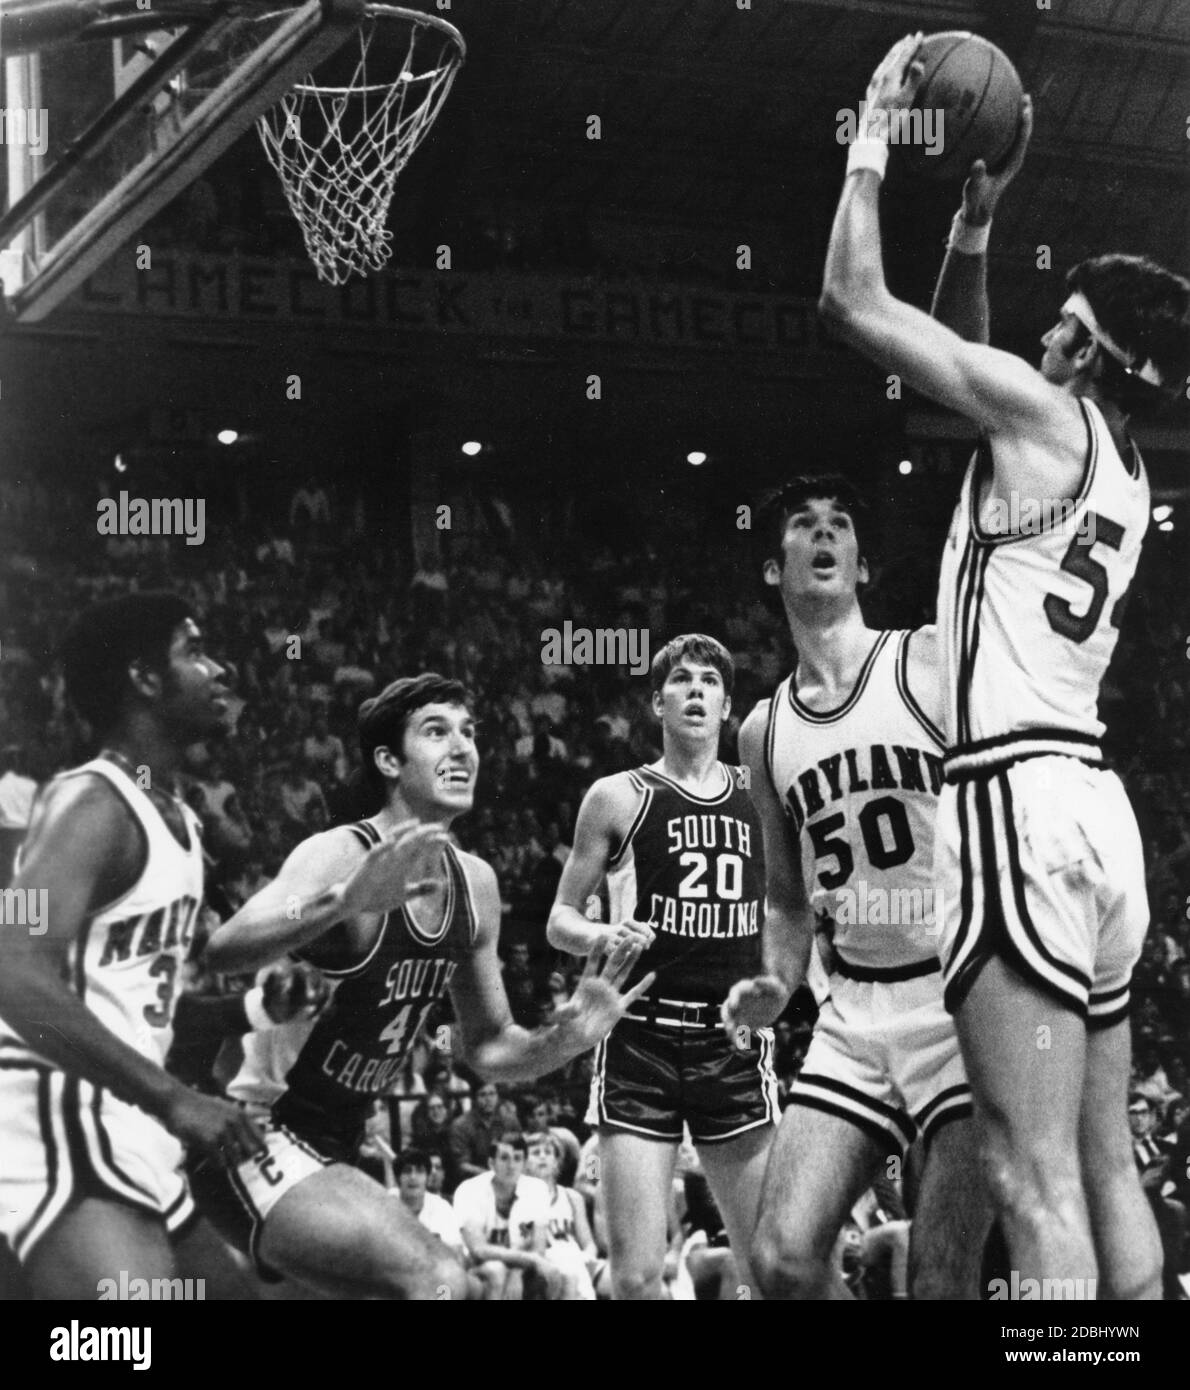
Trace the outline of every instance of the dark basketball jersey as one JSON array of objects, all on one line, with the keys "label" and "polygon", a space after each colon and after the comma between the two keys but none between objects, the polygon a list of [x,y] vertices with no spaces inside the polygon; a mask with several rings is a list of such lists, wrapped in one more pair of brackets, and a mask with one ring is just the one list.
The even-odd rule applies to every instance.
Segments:
[{"label": "dark basketball jersey", "polygon": [[725,782],[722,792],[708,798],[695,796],[664,775],[646,766],[627,774],[642,798],[631,828],[610,863],[607,875],[611,922],[633,919],[651,922],[657,935],[653,945],[641,956],[632,981],[656,970],[655,997],[691,1001],[720,1001],[738,979],[760,972],[764,887],[762,831],[741,770],[720,764]]},{"label": "dark basketball jersey", "polygon": [[[360,1123],[374,1099],[391,1088],[432,1006],[442,997],[458,965],[473,950],[477,924],[466,876],[455,849],[446,845],[447,889],[442,921],[434,933],[423,932],[405,908],[386,914],[369,953],[362,959],[335,969],[321,963],[318,968],[333,983],[334,993],[318,1019],[293,1023],[245,1038],[245,1062],[228,1092],[235,1098],[274,1104],[282,1121],[308,1125],[311,1115],[322,1114],[337,1123]],[[380,840],[379,832],[369,820],[349,827],[369,848]]]}]

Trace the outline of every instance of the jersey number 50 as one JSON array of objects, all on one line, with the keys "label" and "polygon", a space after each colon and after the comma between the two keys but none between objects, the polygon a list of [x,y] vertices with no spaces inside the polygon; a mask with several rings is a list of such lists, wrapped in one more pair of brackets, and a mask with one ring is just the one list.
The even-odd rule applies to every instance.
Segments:
[{"label": "jersey number 50", "polygon": [[[903,864],[911,858],[915,849],[905,804],[890,795],[876,798],[864,805],[858,816],[858,823],[870,863],[876,869],[887,869]],[[823,887],[832,890],[842,886],[850,877],[854,867],[854,858],[850,842],[836,834],[845,824],[845,814],[839,812],[807,825],[817,858],[832,857],[837,858],[837,868],[829,870],[819,869],[818,878]],[[885,826],[891,839],[891,847],[885,844]]]}]

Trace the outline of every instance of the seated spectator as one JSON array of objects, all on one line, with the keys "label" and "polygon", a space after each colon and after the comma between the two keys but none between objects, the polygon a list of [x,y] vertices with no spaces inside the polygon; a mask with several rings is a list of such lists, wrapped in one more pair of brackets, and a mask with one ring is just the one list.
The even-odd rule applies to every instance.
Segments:
[{"label": "seated spectator", "polygon": [[454,1208],[464,1240],[485,1286],[485,1298],[493,1301],[558,1300],[564,1295],[565,1282],[559,1270],[546,1258],[550,1205],[548,1189],[541,1180],[524,1175],[527,1145],[520,1131],[509,1131],[492,1142],[488,1172],[462,1181],[454,1194]]},{"label": "seated spectator", "polygon": [[514,750],[514,755],[518,762],[527,763],[537,756],[564,761],[568,758],[566,744],[555,736],[549,715],[541,714],[533,717],[533,733],[517,739]]},{"label": "seated spectator", "polygon": [[330,504],[326,490],[312,477],[294,492],[289,505],[288,523],[291,528],[302,523],[320,525],[329,524],[331,519]]},{"label": "seated spectator", "polygon": [[319,803],[323,816],[330,820],[324,795],[320,787],[299,760],[288,763],[281,779],[279,790],[280,806],[283,817],[290,825],[306,833],[308,814],[313,803]]},{"label": "seated spectator", "polygon": [[568,702],[566,696],[559,690],[555,688],[540,691],[532,696],[530,702],[530,711],[533,718],[544,715],[553,728],[559,728],[565,723],[568,713]]},{"label": "seated spectator", "polygon": [[452,1121],[450,1128],[450,1145],[454,1170],[459,1180],[481,1175],[487,1170],[492,1141],[504,1130],[496,1115],[501,1095],[496,1083],[488,1081],[481,1084],[475,1092],[472,1108],[469,1112]]},{"label": "seated spectator", "polygon": [[[472,1087],[465,1078],[455,1073],[452,1054],[448,1051],[433,1051],[426,1070],[426,1081],[428,1090],[441,1092],[449,1098],[452,1122],[471,1108]],[[449,1038],[449,1026],[445,1026],[444,1036]]]},{"label": "seated spectator", "polygon": [[430,1091],[414,1109],[411,1121],[411,1135],[414,1146],[427,1152],[440,1154],[446,1170],[447,1187],[452,1191],[457,1179],[454,1173],[450,1145],[451,1110],[449,1097],[441,1091]]},{"label": "seated spectator", "polygon": [[372,693],[377,685],[375,673],[361,664],[361,655],[358,645],[348,642],[342,663],[335,668],[332,679],[336,694],[347,693],[356,701],[361,701]]},{"label": "seated spectator", "polygon": [[1128,1117],[1133,1136],[1133,1149],[1142,1185],[1155,1218],[1163,1248],[1163,1281],[1166,1298],[1176,1298],[1178,1294],[1178,1276],[1186,1271],[1185,1251],[1187,1232],[1187,1210],[1174,1196],[1175,1186],[1172,1177],[1169,1150],[1153,1135],[1157,1118],[1154,1105],[1144,1092],[1135,1089],[1129,1097]]},{"label": "seated spectator", "polygon": [[410,1148],[402,1151],[395,1163],[396,1186],[391,1191],[420,1223],[435,1235],[466,1265],[469,1258],[452,1204],[441,1196],[428,1190],[430,1158],[424,1151]]},{"label": "seated spectator", "polygon": [[[562,1273],[565,1283],[562,1301],[595,1301],[596,1293],[591,1272],[601,1266],[588,1220],[584,1201],[577,1191],[559,1183],[559,1168],[562,1157],[562,1146],[552,1134],[543,1132],[527,1136],[527,1153],[526,1172],[546,1183],[550,1203],[546,1257]],[[610,1279],[604,1267],[601,1272],[608,1285],[606,1296],[610,1296]]]},{"label": "seated spectator", "polygon": [[446,1195],[446,1181],[447,1171],[446,1166],[440,1153],[432,1151],[428,1153],[429,1167],[427,1179],[427,1192],[436,1195]]},{"label": "seated spectator", "polygon": [[525,1098],[527,1137],[531,1140],[535,1134],[546,1134],[559,1145],[559,1158],[560,1180],[565,1186],[573,1183],[580,1159],[581,1148],[577,1136],[570,1131],[554,1125],[559,1103],[557,1092],[553,1087],[539,1087],[537,1095]]},{"label": "seated spectator", "polygon": [[336,735],[330,732],[325,708],[315,711],[310,732],[303,740],[302,751],[312,775],[324,782],[332,780],[338,782],[345,780],[347,769],[347,760],[343,741]]},{"label": "seated spectator", "polygon": [[517,1098],[511,1094],[505,1094],[500,1097],[496,1112],[499,1123],[497,1127],[501,1134],[512,1130],[523,1131],[524,1127],[521,1115],[521,1108]]}]

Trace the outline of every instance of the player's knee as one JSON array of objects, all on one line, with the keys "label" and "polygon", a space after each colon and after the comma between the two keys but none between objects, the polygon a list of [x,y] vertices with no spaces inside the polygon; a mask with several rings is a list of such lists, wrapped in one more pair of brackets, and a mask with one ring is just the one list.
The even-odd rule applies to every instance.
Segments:
[{"label": "player's knee", "polygon": [[1082,1202],[1081,1174],[1075,1154],[1039,1149],[1031,1145],[1016,1146],[1001,1140],[993,1139],[985,1145],[982,1156],[982,1174],[991,1203],[998,1214],[1012,1222],[1033,1224],[1054,1219],[1075,1221]]},{"label": "player's knee", "polygon": [[429,1253],[410,1270],[408,1264],[386,1263],[375,1271],[373,1296],[378,1298],[429,1301],[465,1301],[468,1296],[468,1282],[462,1266],[450,1253]]},{"label": "player's knee", "polygon": [[817,1297],[829,1279],[829,1251],[819,1254],[792,1238],[793,1232],[771,1229],[758,1229],[750,1250],[750,1263],[753,1276],[765,1298],[777,1300],[808,1299]]}]

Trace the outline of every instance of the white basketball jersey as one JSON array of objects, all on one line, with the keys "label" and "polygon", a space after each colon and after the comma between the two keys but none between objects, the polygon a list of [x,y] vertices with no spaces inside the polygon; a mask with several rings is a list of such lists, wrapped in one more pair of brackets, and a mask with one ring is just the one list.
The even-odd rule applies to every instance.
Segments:
[{"label": "white basketball jersey", "polygon": [[[169,830],[153,803],[119,765],[105,758],[97,758],[61,776],[92,774],[104,777],[125,802],[140,828],[147,851],[143,872],[129,892],[85,921],[67,953],[67,980],[82,1001],[113,1034],[158,1065],[163,1065],[172,1040],[172,1022],[203,891],[203,862],[199,818],[185,804],[179,803],[189,843],[184,848]],[[37,1058],[35,1038],[18,1047]],[[0,1022],[0,1037],[10,1043],[17,1037]]]},{"label": "white basketball jersey", "polygon": [[1000,765],[1026,755],[1058,751],[1099,762],[1098,742],[1105,728],[1097,713],[1099,689],[1116,644],[1123,601],[1133,577],[1149,518],[1150,498],[1144,467],[1134,446],[1125,464],[1095,403],[1081,399],[1088,432],[1087,462],[1081,489],[1072,503],[1048,516],[1027,504],[999,510],[1013,531],[1000,536],[985,529],[997,502],[982,500],[992,475],[992,457],[986,441],[976,450],[965,477],[941,564],[938,615],[946,694],[947,770],[959,772]]},{"label": "white basketball jersey", "polygon": [[915,700],[906,679],[910,632],[880,632],[848,698],[838,708],[824,713],[809,709],[796,697],[796,671],[781,683],[771,700],[766,739],[766,760],[771,781],[800,844],[804,879],[812,907],[834,919],[834,946],[845,963],[867,970],[895,970],[925,962],[937,955],[937,917],[932,876],[934,822],[937,797],[942,784],[942,736]]},{"label": "white basketball jersey", "polygon": [[577,1244],[577,1236],[573,1209],[566,1190],[559,1184],[549,1205],[548,1229],[550,1245],[565,1243]]}]

